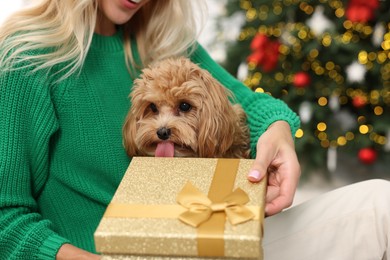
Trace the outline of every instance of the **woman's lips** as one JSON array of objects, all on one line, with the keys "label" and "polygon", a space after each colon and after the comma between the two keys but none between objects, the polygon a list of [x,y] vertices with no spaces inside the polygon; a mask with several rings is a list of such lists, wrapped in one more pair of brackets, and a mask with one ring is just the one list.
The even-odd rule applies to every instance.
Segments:
[{"label": "woman's lips", "polygon": [[124,0],[122,1],[125,8],[130,9],[136,9],[138,6],[138,2],[140,2],[140,0]]}]

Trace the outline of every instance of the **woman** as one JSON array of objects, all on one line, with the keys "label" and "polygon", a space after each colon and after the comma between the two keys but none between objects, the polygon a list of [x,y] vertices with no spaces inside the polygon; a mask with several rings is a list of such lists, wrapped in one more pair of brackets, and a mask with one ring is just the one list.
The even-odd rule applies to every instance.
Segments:
[{"label": "woman", "polygon": [[[133,1],[127,0],[41,0],[10,17],[0,30],[0,66],[2,70],[0,77],[1,94],[0,99],[2,119],[0,129],[0,141],[1,145],[0,166],[1,183],[0,188],[0,259],[49,259],[76,256],[94,257],[93,233],[106,207],[114,193],[130,160],[126,155],[121,143],[121,129],[129,104],[128,97],[133,79],[137,76],[142,68],[151,62],[173,56],[186,55],[209,71],[224,85],[232,90],[248,114],[251,131],[252,156],[258,156],[249,177],[252,181],[259,181],[265,174],[268,167],[272,165],[280,170],[271,190],[267,213],[271,215],[290,205],[299,178],[299,165],[295,154],[292,136],[299,124],[298,117],[281,102],[263,94],[253,93],[216,64],[196,42],[195,18],[188,0]],[[268,128],[265,135],[258,138]]]},{"label": "woman", "polygon": [[291,205],[300,174],[292,137],[299,125],[298,117],[283,103],[264,94],[253,93],[216,64],[196,41],[195,20],[190,3],[202,4],[200,1],[177,0],[40,0],[9,18],[0,30],[0,109],[1,113],[0,134],[0,259],[98,259],[93,242],[93,234],[130,161],[122,147],[121,128],[130,104],[128,98],[133,80],[145,66],[154,61],[174,56],[186,55],[206,69],[227,88],[231,89],[247,113],[250,127],[252,155],[256,160],[247,178],[254,182],[261,180],[270,168],[266,210],[267,215],[272,215]]}]

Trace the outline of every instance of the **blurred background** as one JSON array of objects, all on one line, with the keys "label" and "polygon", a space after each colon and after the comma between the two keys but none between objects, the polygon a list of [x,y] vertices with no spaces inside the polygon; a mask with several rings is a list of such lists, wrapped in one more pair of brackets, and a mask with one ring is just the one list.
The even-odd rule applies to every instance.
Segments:
[{"label": "blurred background", "polygon": [[13,12],[19,9],[24,3],[28,1],[20,0],[1,0],[0,3],[0,25],[6,18],[8,16]]},{"label": "blurred background", "polygon": [[[263,92],[285,101],[301,118],[301,127],[295,134],[297,151],[302,167],[302,178],[294,203],[295,205],[329,190],[358,181],[376,178],[390,179],[390,8],[390,1],[380,0],[309,0],[305,1],[285,0],[207,0],[209,15],[206,25],[200,36],[199,41],[210,53],[215,60],[254,91]],[[23,0],[0,0],[0,24],[13,12],[29,1]]]}]

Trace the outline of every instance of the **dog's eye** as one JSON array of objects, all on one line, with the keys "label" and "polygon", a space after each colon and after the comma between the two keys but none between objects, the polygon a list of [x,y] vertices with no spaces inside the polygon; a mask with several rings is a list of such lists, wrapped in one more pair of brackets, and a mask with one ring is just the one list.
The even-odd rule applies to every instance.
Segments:
[{"label": "dog's eye", "polygon": [[189,103],[183,102],[181,104],[180,102],[179,109],[181,112],[188,112],[191,108],[192,107]]},{"label": "dog's eye", "polygon": [[149,106],[153,113],[157,113],[158,111],[157,106],[153,103],[152,102]]}]

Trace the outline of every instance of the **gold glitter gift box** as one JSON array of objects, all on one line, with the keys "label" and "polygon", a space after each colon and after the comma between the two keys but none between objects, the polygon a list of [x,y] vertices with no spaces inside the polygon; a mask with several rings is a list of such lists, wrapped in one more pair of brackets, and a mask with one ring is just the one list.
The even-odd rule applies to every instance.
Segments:
[{"label": "gold glitter gift box", "polygon": [[251,159],[156,158],[147,157],[134,157],[125,174],[94,235],[96,250],[102,254],[102,260],[121,259],[126,260],[149,259],[263,259],[262,245],[264,210],[266,184],[265,180],[255,184],[248,181],[246,177],[253,163]]}]

